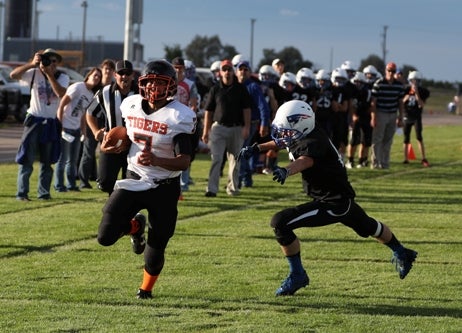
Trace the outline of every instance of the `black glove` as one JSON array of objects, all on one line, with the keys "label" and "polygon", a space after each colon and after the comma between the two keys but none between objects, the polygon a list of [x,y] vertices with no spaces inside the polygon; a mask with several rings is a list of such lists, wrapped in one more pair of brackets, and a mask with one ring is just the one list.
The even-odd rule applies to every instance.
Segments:
[{"label": "black glove", "polygon": [[239,161],[244,158],[244,159],[248,160],[249,159],[256,153],[260,152],[260,150],[257,143],[255,143],[251,146],[247,146],[242,148],[239,153],[237,159],[237,161]]},{"label": "black glove", "polygon": [[289,170],[285,168],[282,168],[276,167],[273,172],[273,180],[278,182],[282,185],[284,184],[289,175]]}]

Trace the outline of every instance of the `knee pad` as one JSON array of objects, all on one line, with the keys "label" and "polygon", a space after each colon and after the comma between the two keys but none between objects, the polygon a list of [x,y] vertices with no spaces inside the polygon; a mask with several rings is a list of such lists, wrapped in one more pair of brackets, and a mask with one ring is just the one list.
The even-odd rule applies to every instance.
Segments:
[{"label": "knee pad", "polygon": [[383,224],[371,218],[369,223],[360,227],[357,227],[353,228],[358,235],[364,238],[366,238],[370,236],[377,238],[381,236],[383,231]]},{"label": "knee pad", "polygon": [[280,245],[285,246],[291,244],[296,238],[296,236],[292,230],[286,227],[286,225],[284,221],[281,217],[282,217],[282,213],[278,213],[273,216],[270,225],[273,229],[277,241]]}]

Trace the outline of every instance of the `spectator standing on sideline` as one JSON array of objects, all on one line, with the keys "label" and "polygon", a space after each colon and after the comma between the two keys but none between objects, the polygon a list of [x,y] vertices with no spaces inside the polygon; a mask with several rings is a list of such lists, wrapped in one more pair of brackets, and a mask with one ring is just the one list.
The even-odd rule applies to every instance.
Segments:
[{"label": "spectator standing on sideline", "polygon": [[[251,77],[251,70],[249,62],[244,60],[239,62],[236,67],[237,71],[236,75],[239,83],[243,84],[247,89],[251,98],[251,122],[249,135],[242,145],[247,146],[252,144],[258,140],[258,138],[263,138],[269,134],[269,129],[271,112],[268,104],[264,97],[262,89],[258,83]],[[239,186],[252,187],[253,183],[252,174],[254,170],[253,166],[259,158],[259,154],[246,161],[240,161],[239,182]]]},{"label": "spectator standing on sideline", "polygon": [[[122,115],[126,122],[127,134],[132,142],[128,155],[128,166],[127,179],[116,181],[116,187],[105,204],[101,221],[98,231],[98,242],[104,246],[111,246],[124,235],[131,235],[132,250],[137,254],[144,253],[144,263],[143,280],[136,295],[138,299],[152,299],[152,290],[164,266],[166,247],[175,230],[178,212],[177,207],[180,191],[180,171],[189,167],[192,150],[190,136],[194,133],[196,124],[196,113],[174,98],[177,87],[176,73],[172,65],[163,59],[147,63],[138,82],[140,93],[126,98],[121,105]],[[148,237],[146,242],[145,235],[146,217],[138,212],[142,209],[148,210]]]},{"label": "spectator standing on sideline", "polygon": [[[79,170],[80,188],[93,188],[90,184],[90,179],[95,180],[97,179],[97,174],[96,151],[98,143],[93,134],[90,126],[86,125],[84,139],[82,147],[82,154],[79,165]],[[112,83],[114,79],[115,64],[113,60],[109,59],[104,59],[100,66],[102,73],[101,84],[103,87]],[[103,116],[102,118],[98,118],[99,124],[99,128],[103,128],[105,120]],[[86,117],[84,117],[85,125],[86,123]]]},{"label": "spectator standing on sideline", "polygon": [[239,165],[237,161],[237,156],[243,145],[244,140],[248,138],[250,129],[251,109],[250,110],[251,102],[250,95],[245,87],[236,80],[234,73],[233,66],[230,60],[222,60],[220,67],[220,82],[211,88],[205,105],[204,126],[202,138],[204,143],[209,144],[212,162],[209,173],[208,184],[205,195],[207,197],[216,197],[219,189],[219,181],[224,152],[227,151],[228,169],[228,183],[226,189],[227,194],[232,196],[239,194],[238,186],[239,180]]},{"label": "spectator standing on sideline", "polygon": [[[127,160],[127,151],[122,151],[118,149],[110,150],[105,149],[103,145],[105,134],[113,128],[117,126],[125,126],[125,122],[121,114],[120,106],[124,98],[134,94],[134,87],[133,83],[134,75],[132,63],[127,60],[121,60],[116,63],[115,81],[97,92],[87,110],[86,120],[88,125],[91,129],[94,136],[97,141],[101,142],[101,150],[99,158],[98,178],[97,181],[99,189],[110,194],[113,190],[114,185],[120,172],[122,171],[122,178],[126,178]],[[100,126],[98,119],[102,117],[105,119],[105,126]]]},{"label": "spectator standing on sideline", "polygon": [[[198,104],[199,96],[197,88],[196,83],[185,76],[185,61],[182,57],[177,57],[172,60],[172,64],[177,74],[177,93],[175,98],[180,102],[185,105],[189,107],[197,114],[198,108]],[[182,171],[180,181],[182,192],[189,190],[189,186],[191,182],[190,176],[190,172],[191,166],[186,169],[187,170]],[[192,141],[191,144],[193,149],[193,153],[191,156],[191,164],[194,159],[196,150],[199,142],[199,138],[196,133],[191,136]]]},{"label": "spectator standing on sideline", "polygon": [[394,76],[395,79],[403,84],[403,86],[406,86],[407,84],[407,82],[405,78],[401,69],[399,68],[397,68],[397,69]]},{"label": "spectator standing on sideline", "polygon": [[30,104],[24,124],[24,130],[16,160],[19,165],[16,198],[22,201],[29,201],[29,183],[33,168],[33,164],[38,151],[40,156],[40,165],[38,181],[38,199],[47,200],[51,199],[50,191],[53,175],[52,164],[58,160],[60,153],[61,125],[56,116],[60,98],[64,96],[69,83],[69,76],[57,70],[57,65],[62,61],[62,57],[54,50],[49,48],[42,52],[36,52],[31,62],[27,63],[12,70],[9,76],[13,79],[25,81],[31,88],[31,97]]},{"label": "spectator standing on sideline", "polygon": [[386,65],[385,77],[377,80],[374,84],[372,89],[371,116],[371,125],[373,128],[372,140],[371,169],[388,169],[390,165],[390,156],[393,139],[397,126],[402,128],[404,107],[403,104],[404,88],[401,82],[395,80],[394,75],[396,71],[396,64],[391,62]]},{"label": "spectator standing on sideline", "polygon": [[347,173],[339,154],[324,131],[317,126],[315,120],[315,114],[307,103],[300,101],[289,101],[281,106],[278,110],[272,125],[272,134],[273,140],[259,145],[244,147],[239,154],[239,158],[247,158],[257,151],[277,146],[289,150],[290,162],[285,168],[276,168],[273,173],[273,179],[283,185],[288,177],[301,173],[303,179],[308,185],[306,189],[307,195],[311,197],[312,201],[293,207],[285,209],[273,215],[271,222],[276,238],[289,264],[290,273],[277,290],[275,296],[285,296],[292,295],[299,289],[309,285],[309,279],[302,263],[300,251],[300,242],[295,233],[295,229],[303,227],[317,227],[334,224],[339,222],[352,229],[361,237],[367,238],[371,236],[391,249],[393,253],[393,262],[400,278],[404,279],[410,271],[418,252],[406,248],[400,243],[387,225],[367,215],[365,211],[355,201],[355,192],[348,179]]},{"label": "spectator standing on sideline", "polygon": [[404,138],[404,163],[408,164],[408,152],[411,144],[410,141],[410,135],[412,127],[415,125],[415,131],[420,153],[422,158],[420,163],[425,167],[431,166],[426,158],[422,133],[423,129],[422,122],[422,114],[424,106],[430,94],[429,90],[421,85],[422,76],[420,72],[416,71],[411,71],[408,76],[409,86],[406,87],[405,94],[403,99],[404,107],[404,126],[403,130]]},{"label": "spectator standing on sideline", "polygon": [[[57,117],[60,121],[62,125],[61,154],[55,169],[55,180],[54,187],[57,192],[80,191],[76,183],[78,164],[78,160],[81,144],[80,137],[83,129],[85,131],[85,112],[94,95],[101,87],[101,82],[102,72],[98,67],[93,67],[86,75],[83,82],[77,82],[68,87],[64,96],[61,100],[57,113]],[[64,176],[66,173],[67,185],[65,185]]]}]

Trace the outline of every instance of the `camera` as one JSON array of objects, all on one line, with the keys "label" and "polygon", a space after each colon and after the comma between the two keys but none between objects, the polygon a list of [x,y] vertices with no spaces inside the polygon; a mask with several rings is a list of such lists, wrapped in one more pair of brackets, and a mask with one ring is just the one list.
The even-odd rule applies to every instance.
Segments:
[{"label": "camera", "polygon": [[48,55],[43,54],[39,57],[41,57],[41,64],[46,67],[51,65],[51,61]]}]

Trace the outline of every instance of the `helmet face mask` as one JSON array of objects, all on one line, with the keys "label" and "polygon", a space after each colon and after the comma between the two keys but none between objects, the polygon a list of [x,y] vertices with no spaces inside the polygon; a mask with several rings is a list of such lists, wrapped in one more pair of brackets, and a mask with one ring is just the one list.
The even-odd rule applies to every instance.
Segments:
[{"label": "helmet face mask", "polygon": [[271,136],[274,141],[280,148],[284,148],[292,146],[298,140],[309,134],[315,128],[315,114],[309,105],[305,102],[297,100],[292,100],[283,104],[278,110],[272,124]]},{"label": "helmet face mask", "polygon": [[151,104],[172,98],[175,96],[177,88],[177,79],[175,70],[171,64],[164,60],[157,60],[147,64],[143,70],[142,74],[139,78],[138,83],[140,95]]}]

